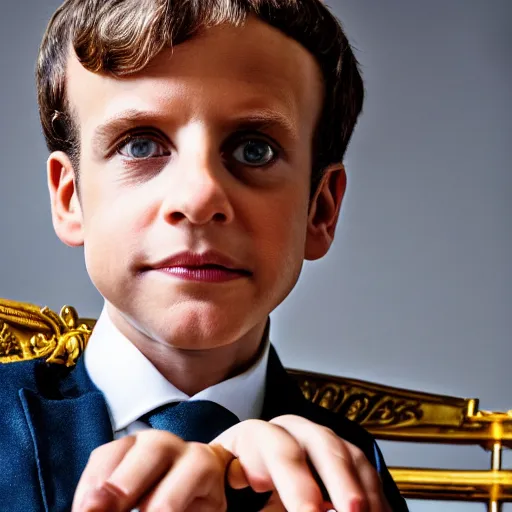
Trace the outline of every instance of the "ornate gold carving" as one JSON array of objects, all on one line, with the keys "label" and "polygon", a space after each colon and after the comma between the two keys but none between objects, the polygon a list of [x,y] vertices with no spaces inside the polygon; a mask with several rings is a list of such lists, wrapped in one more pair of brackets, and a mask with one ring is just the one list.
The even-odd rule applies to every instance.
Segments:
[{"label": "ornate gold carving", "polygon": [[35,305],[0,299],[0,363],[8,363],[43,358],[49,363],[63,364],[69,367],[75,365],[85,347],[92,329],[87,324],[80,321],[74,308],[67,306],[63,307],[59,315],[46,307],[40,308]]},{"label": "ornate gold carving", "polygon": [[296,379],[307,399],[354,421],[364,426],[377,438],[391,440],[480,445],[489,451],[498,440],[503,446],[512,448],[512,412],[498,412],[478,411],[478,399],[467,399],[427,393],[381,385],[375,383],[296,370],[289,370],[290,374]]},{"label": "ornate gold carving", "polygon": [[3,324],[0,333],[0,352],[10,357],[15,357],[17,356],[22,357],[23,354],[20,342],[16,337],[10,330],[8,324]]},{"label": "ornate gold carving", "polygon": [[501,454],[503,446],[512,448],[512,411],[504,412],[478,411],[478,399],[466,399],[390,387],[375,383],[296,370],[287,370],[297,381],[307,399],[363,425],[377,438],[397,441],[480,445],[485,449],[492,452],[492,467],[487,471],[435,470],[419,468],[390,468],[390,472],[404,497],[415,499],[473,501],[486,502],[492,511],[499,510],[499,503],[512,502],[512,471],[501,470]]},{"label": "ornate gold carving", "polygon": [[423,415],[420,402],[418,400],[392,396],[383,392],[365,390],[360,387],[347,384],[340,384],[332,382],[327,383],[316,380],[305,378],[299,382],[306,398],[328,409],[338,413],[368,428],[372,426],[402,427],[415,425],[422,419]]}]

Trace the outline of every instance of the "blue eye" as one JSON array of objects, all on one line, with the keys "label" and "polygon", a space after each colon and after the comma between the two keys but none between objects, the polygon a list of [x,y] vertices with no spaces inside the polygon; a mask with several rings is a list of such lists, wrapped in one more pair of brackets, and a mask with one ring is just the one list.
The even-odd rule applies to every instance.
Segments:
[{"label": "blue eye", "polygon": [[133,159],[146,159],[164,156],[166,153],[161,144],[151,138],[143,137],[135,137],[122,144],[117,151],[124,156]]},{"label": "blue eye", "polygon": [[272,161],[275,157],[275,151],[267,142],[260,140],[248,140],[237,146],[233,152],[233,157],[239,162],[245,165],[254,166],[263,166]]}]

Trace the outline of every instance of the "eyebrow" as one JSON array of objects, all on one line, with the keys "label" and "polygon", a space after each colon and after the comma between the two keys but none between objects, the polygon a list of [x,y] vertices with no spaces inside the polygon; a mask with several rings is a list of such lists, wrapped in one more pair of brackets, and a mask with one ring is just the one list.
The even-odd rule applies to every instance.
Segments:
[{"label": "eyebrow", "polygon": [[[109,144],[111,140],[120,134],[136,127],[149,126],[168,122],[168,117],[165,113],[148,111],[133,109],[127,109],[108,119],[94,130],[92,138],[92,146],[95,148],[100,148]],[[295,140],[298,136],[296,126],[288,116],[274,109],[265,108],[263,109],[251,109],[247,113],[236,116],[224,123],[226,128],[233,130],[276,130],[283,133],[291,140]]]},{"label": "eyebrow", "polygon": [[121,133],[139,126],[147,126],[164,121],[164,116],[152,112],[133,109],[128,109],[108,119],[94,130],[92,138],[92,147],[99,148],[109,144],[112,139]]},{"label": "eyebrow", "polygon": [[297,128],[294,122],[286,115],[276,110],[270,109],[261,109],[235,118],[229,121],[230,128],[235,128],[239,130],[277,130],[277,131],[285,134],[289,139],[294,140],[298,137]]}]

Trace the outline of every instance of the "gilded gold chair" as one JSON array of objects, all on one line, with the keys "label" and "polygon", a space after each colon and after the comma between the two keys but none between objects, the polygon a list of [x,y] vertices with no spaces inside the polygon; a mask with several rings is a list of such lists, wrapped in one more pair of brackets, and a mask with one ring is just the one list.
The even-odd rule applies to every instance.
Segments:
[{"label": "gilded gold chair", "polygon": [[[305,396],[310,400],[351,419],[361,424],[378,439],[396,441],[464,445],[479,445],[490,453],[491,464],[489,470],[454,470],[396,467],[389,468],[403,495],[407,498],[430,500],[448,500],[480,502],[486,504],[489,512],[499,512],[503,503],[512,502],[512,470],[501,469],[502,448],[512,448],[512,410],[507,413],[479,411],[477,399],[466,399],[396,388],[368,382],[290,369],[289,374],[297,380]],[[85,347],[95,322],[89,319],[80,319],[73,307],[63,307],[59,315],[47,308],[0,299],[0,364],[44,357],[50,363],[73,366]]]},{"label": "gilded gold chair", "polygon": [[512,502],[512,471],[501,469],[502,448],[512,448],[512,410],[507,413],[483,411],[478,410],[478,399],[466,399],[396,388],[368,382],[296,370],[288,371],[297,380],[308,399],[355,421],[362,425],[378,439],[395,441],[461,445],[479,445],[490,453],[490,468],[486,470],[454,470],[396,467],[389,468],[404,497],[413,499],[469,501],[485,503],[489,512],[500,512],[502,503]]}]

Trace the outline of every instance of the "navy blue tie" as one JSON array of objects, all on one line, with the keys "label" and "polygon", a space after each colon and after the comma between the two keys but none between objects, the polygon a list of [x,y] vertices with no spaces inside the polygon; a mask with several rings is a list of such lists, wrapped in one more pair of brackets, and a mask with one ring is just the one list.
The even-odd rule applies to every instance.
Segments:
[{"label": "navy blue tie", "polygon": [[[219,404],[210,401],[200,400],[193,400],[177,403],[167,404],[139,418],[155,429],[164,430],[171,432],[186,441],[209,443],[224,431],[240,422],[236,415]],[[226,495],[228,503],[228,512],[255,512],[261,510],[269,498],[270,493],[256,493],[250,488],[235,491],[226,485]]]},{"label": "navy blue tie", "polygon": [[191,441],[203,443],[209,443],[223,432],[239,422],[238,417],[226,408],[214,402],[203,400],[194,400],[165,405],[144,416],[140,419],[156,429],[169,431],[186,441]]}]

